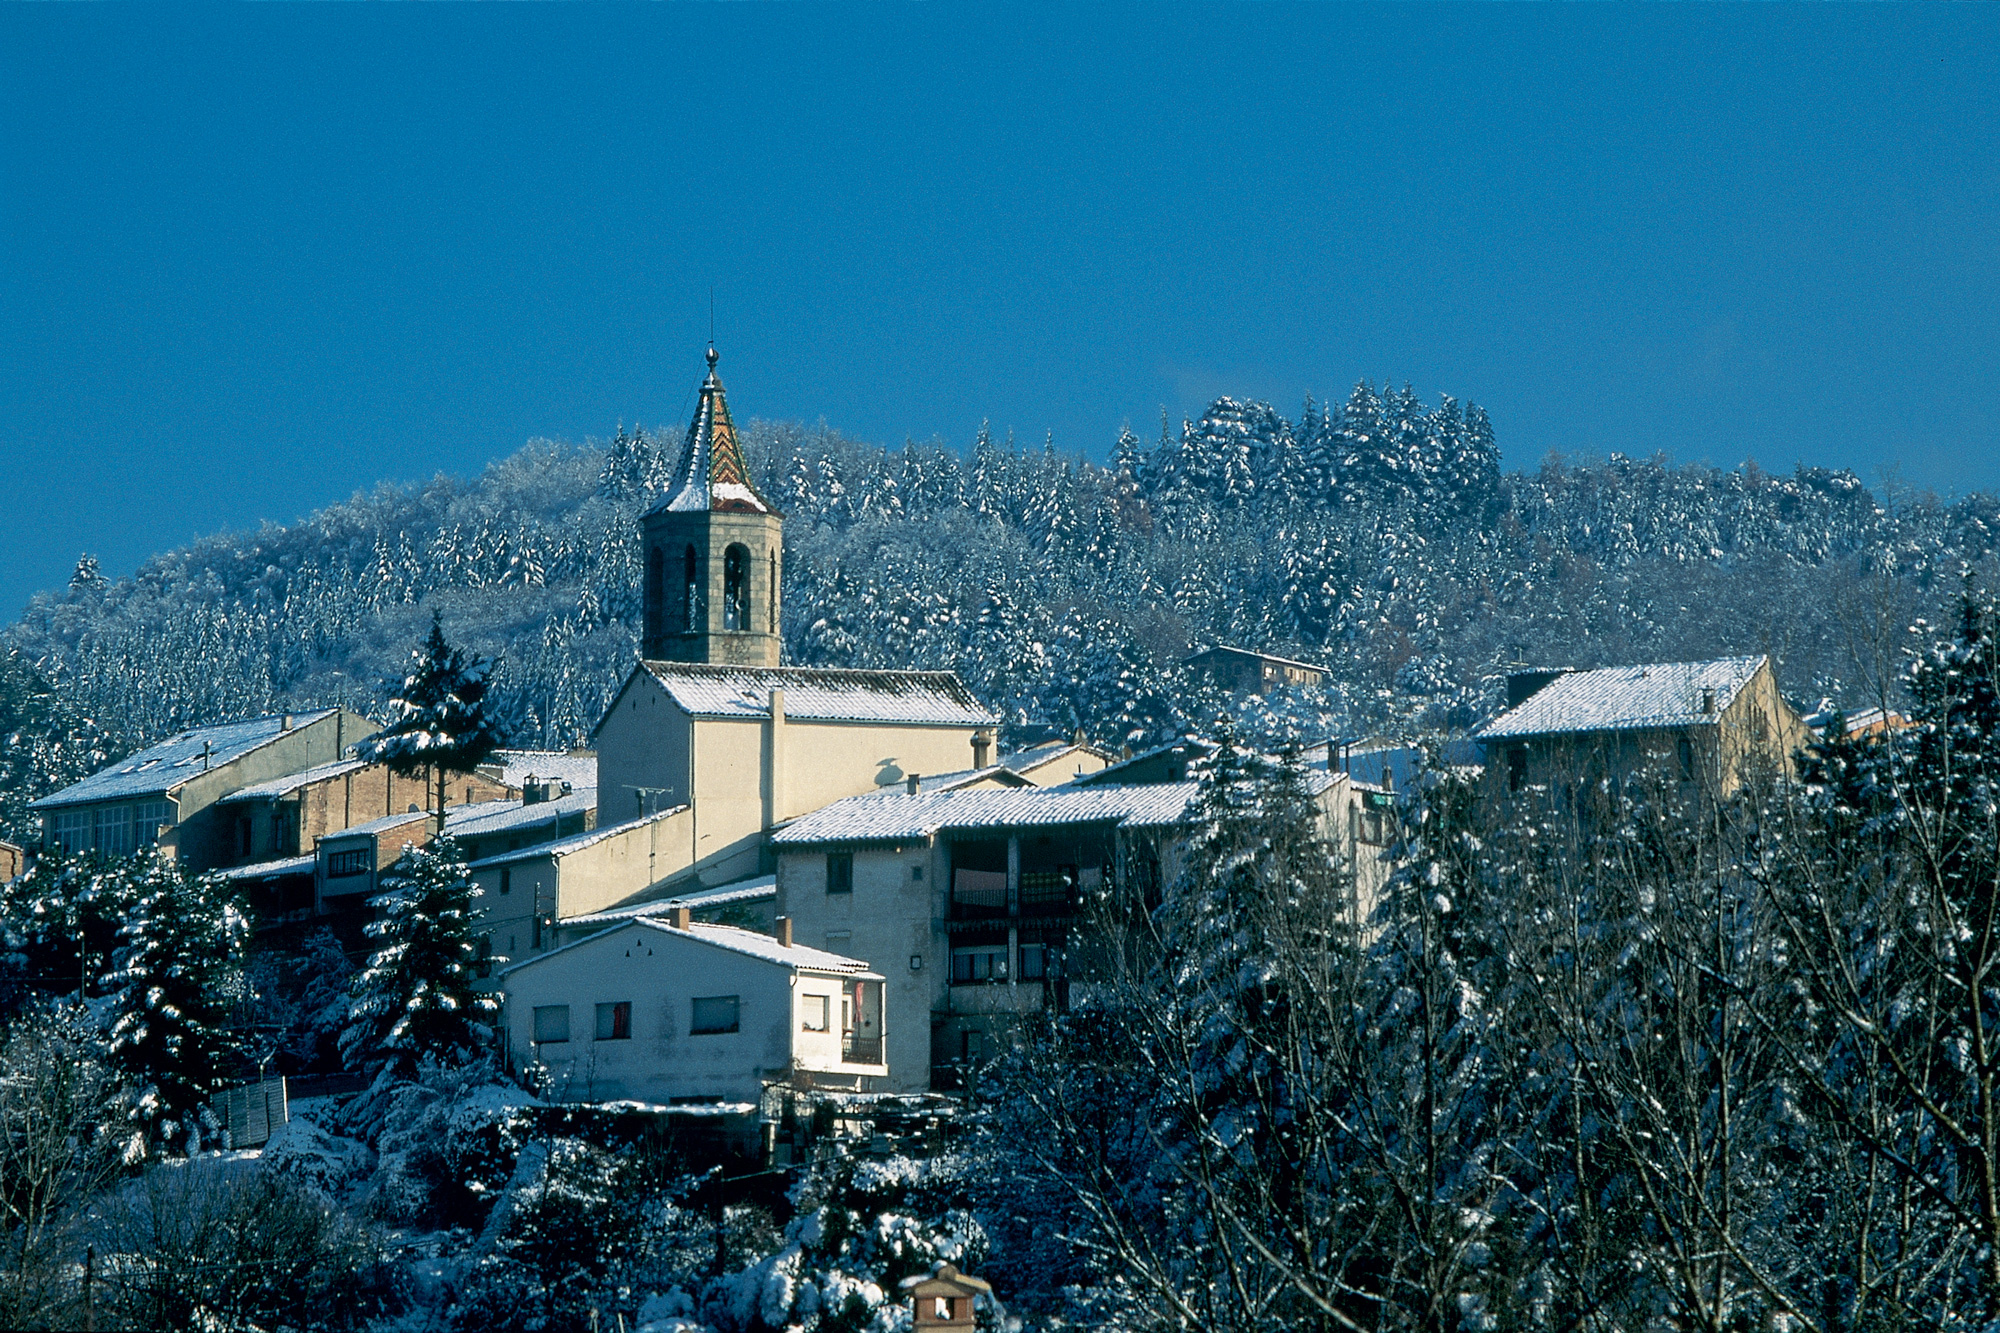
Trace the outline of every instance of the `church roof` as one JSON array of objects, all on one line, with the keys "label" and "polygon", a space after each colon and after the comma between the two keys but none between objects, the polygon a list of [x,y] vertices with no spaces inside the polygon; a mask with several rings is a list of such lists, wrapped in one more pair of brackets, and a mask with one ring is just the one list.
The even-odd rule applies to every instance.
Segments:
[{"label": "church roof", "polygon": [[718,357],[712,345],[707,352],[709,371],[701,387],[699,404],[689,427],[683,454],[662,500],[653,505],[647,512],[731,512],[776,513],[775,509],[754,487],[729,413],[723,387],[715,371]]},{"label": "church roof", "polygon": [[637,668],[651,675],[687,714],[707,718],[769,717],[772,688],[784,690],[786,717],[803,721],[846,721],[959,726],[993,726],[999,720],[972,695],[954,672],[943,671],[771,668],[645,660]]}]

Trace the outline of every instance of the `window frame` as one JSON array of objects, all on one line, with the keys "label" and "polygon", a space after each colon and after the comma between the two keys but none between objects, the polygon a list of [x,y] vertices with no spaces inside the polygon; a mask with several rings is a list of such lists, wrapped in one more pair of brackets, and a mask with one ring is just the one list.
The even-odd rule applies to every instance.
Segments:
[{"label": "window frame", "polygon": [[[532,1045],[566,1044],[572,1037],[571,1006],[566,1004],[533,1006],[531,1017]],[[544,1035],[545,1031],[552,1032],[560,1027],[561,1036]],[[553,1021],[556,1014],[560,1014],[560,1024]],[[545,1015],[550,1020],[545,1023]]]},{"label": "window frame", "polygon": [[595,1006],[595,1030],[594,1041],[602,1042],[607,1041],[631,1040],[632,1001],[598,1002]]},{"label": "window frame", "polygon": [[831,851],[826,854],[826,893],[831,894],[852,894],[854,890],[854,853],[850,850],[840,851]]},{"label": "window frame", "polygon": [[368,848],[362,847],[329,852],[326,859],[327,865],[326,878],[352,878],[367,875],[372,869]]},{"label": "window frame", "polygon": [[[801,996],[801,1032],[826,1033],[831,1031],[831,997],[823,994],[808,993]],[[815,1005],[817,1016],[815,1023]]]},{"label": "window frame", "polygon": [[[690,1001],[690,1020],[689,1035],[725,1035],[738,1033],[741,1029],[741,995],[692,997]],[[709,1008],[707,1021],[702,1017],[704,1006],[726,1006],[726,1009]],[[722,1017],[723,1013],[727,1014],[726,1023]]]}]

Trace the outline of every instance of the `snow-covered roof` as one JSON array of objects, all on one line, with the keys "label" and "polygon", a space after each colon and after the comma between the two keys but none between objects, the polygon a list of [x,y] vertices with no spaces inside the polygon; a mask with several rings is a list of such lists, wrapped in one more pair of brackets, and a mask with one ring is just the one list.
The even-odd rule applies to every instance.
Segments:
[{"label": "snow-covered roof", "polygon": [[320,841],[331,841],[352,836],[377,835],[416,821],[430,820],[435,817],[429,812],[420,809],[412,811],[391,814],[340,830],[321,835]]},{"label": "snow-covered roof", "polygon": [[304,855],[236,867],[221,871],[221,877],[232,881],[271,878],[288,875],[310,873],[314,870],[317,858],[313,855]]},{"label": "snow-covered roof", "polygon": [[977,727],[997,725],[998,719],[976,700],[954,672],[795,668],[768,668],[644,661],[639,666],[663,686],[679,707],[693,716],[708,718],[768,718],[772,689],[783,689],[786,718],[806,721],[856,721]]},{"label": "snow-covered roof", "polygon": [[711,923],[693,922],[683,929],[652,917],[640,916],[504,969],[499,974],[503,979],[525,969],[534,967],[568,951],[584,948],[623,930],[647,930],[695,941],[793,969],[880,980],[865,961],[798,944],[783,945],[774,937],[737,927]]},{"label": "snow-covered roof", "polygon": [[1287,658],[1261,651],[1230,646],[1217,645],[1192,654],[1184,661],[1188,665],[1213,655],[1225,655],[1251,658],[1259,661],[1284,665],[1323,674],[1329,669],[1323,665]]},{"label": "snow-covered roof", "polygon": [[1768,659],[1760,655],[1695,662],[1642,664],[1563,673],[1477,731],[1478,740],[1486,741],[1516,737],[1713,725]]},{"label": "snow-covered roof", "polygon": [[545,781],[568,782],[575,791],[597,787],[597,758],[594,753],[553,750],[496,750],[479,768],[509,787],[521,787],[530,776]]},{"label": "snow-covered roof", "polygon": [[1170,755],[1179,754],[1191,760],[1204,756],[1211,752],[1212,747],[1203,742],[1187,737],[1130,756],[1095,772],[1082,775],[1072,780],[1074,786],[1101,786],[1120,785],[1129,781],[1129,774],[1139,767]]},{"label": "snow-covered roof", "polygon": [[690,423],[682,455],[664,495],[648,512],[736,512],[775,513],[774,509],[756,489],[744,459],[727,405],[725,392],[715,370],[718,358],[713,346],[706,352],[709,371],[702,384],[695,416]]},{"label": "snow-covered roof", "polygon": [[999,766],[1018,774],[1025,773],[1076,755],[1087,755],[1109,762],[1113,757],[1091,745],[1072,742],[1051,742],[999,757]]},{"label": "snow-covered roof", "polygon": [[634,830],[648,823],[672,817],[686,810],[688,806],[680,805],[618,824],[607,826],[559,840],[541,843],[501,854],[485,857],[471,863],[469,869],[494,867],[526,860],[546,857],[558,860],[565,856]]},{"label": "snow-covered roof", "polygon": [[496,800],[449,808],[447,815],[447,830],[453,837],[463,839],[489,836],[514,830],[526,829],[557,821],[562,817],[587,813],[596,807],[596,790],[591,788],[569,794],[553,800],[525,803],[519,799]]},{"label": "snow-covered roof", "polygon": [[564,928],[595,925],[607,925],[636,918],[663,915],[678,907],[701,910],[744,903],[774,900],[776,896],[776,878],[775,874],[753,877],[709,889],[569,918],[559,918],[555,924]]},{"label": "snow-covered roof", "polygon": [[334,779],[370,767],[367,762],[356,759],[345,759],[315,766],[290,775],[241,789],[220,799],[217,804],[225,804],[283,797],[310,785]]},{"label": "snow-covered roof", "polygon": [[793,821],[771,837],[774,845],[793,846],[846,842],[917,841],[941,831],[1038,827],[1109,822],[1126,827],[1164,827],[1180,822],[1199,787],[1194,782],[1122,786],[1064,786],[944,791],[935,794],[875,793],[843,799]]},{"label": "snow-covered roof", "polygon": [[73,785],[31,803],[31,809],[50,809],[69,805],[165,794],[207,771],[235,760],[295,730],[335,715],[337,708],[296,714],[267,716],[187,730],[132,755]]}]

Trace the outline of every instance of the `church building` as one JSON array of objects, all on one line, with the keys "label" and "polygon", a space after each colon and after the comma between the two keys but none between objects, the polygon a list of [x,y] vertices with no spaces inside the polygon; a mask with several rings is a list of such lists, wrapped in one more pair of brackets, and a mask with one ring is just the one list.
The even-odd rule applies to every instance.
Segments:
[{"label": "church building", "polygon": [[904,786],[925,776],[986,767],[994,751],[998,721],[951,672],[803,668],[782,666],[782,516],[751,480],[710,347],[707,373],[671,485],[643,517],[643,651],[597,725],[598,827],[572,847],[560,842],[474,863],[492,912],[520,913],[521,927],[494,943],[548,947],[566,919],[719,885],[771,871],[768,833],[786,822],[849,796]]}]

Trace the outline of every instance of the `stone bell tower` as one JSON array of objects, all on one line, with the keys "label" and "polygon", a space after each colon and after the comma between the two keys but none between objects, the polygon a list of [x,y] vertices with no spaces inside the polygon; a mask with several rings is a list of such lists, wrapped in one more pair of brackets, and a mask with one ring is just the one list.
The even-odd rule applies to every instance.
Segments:
[{"label": "stone bell tower", "polygon": [[782,517],[755,487],[744,460],[715,367],[719,358],[712,345],[707,352],[708,371],[680,461],[664,496],[642,515],[644,616],[643,657],[653,660],[765,667],[780,666],[779,600],[782,554]]}]

